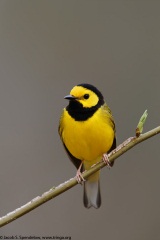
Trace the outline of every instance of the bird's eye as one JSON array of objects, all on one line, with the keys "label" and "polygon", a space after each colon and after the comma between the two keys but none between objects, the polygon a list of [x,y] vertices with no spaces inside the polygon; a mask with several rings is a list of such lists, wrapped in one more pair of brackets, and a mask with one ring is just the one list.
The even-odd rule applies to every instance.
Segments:
[{"label": "bird's eye", "polygon": [[84,99],[88,99],[89,98],[89,94],[84,94]]}]

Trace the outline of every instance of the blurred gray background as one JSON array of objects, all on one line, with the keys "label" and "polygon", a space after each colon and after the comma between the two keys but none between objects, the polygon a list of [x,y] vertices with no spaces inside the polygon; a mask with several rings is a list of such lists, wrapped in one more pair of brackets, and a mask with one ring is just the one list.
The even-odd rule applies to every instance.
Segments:
[{"label": "blurred gray background", "polygon": [[[160,2],[155,0],[134,1],[116,0],[111,1],[79,0],[52,0],[13,0],[15,1],[1,0],[0,5],[0,217],[14,210],[42,193],[74,176],[77,171],[67,157],[58,135],[57,129],[62,108],[68,103],[62,98],[68,94],[73,86],[79,83],[88,82],[98,87],[102,92],[113,113],[116,122],[118,143],[133,135],[138,121],[144,110],[148,109],[149,115],[144,131],[150,130],[160,124],[160,99],[159,95],[160,79]],[[159,140],[159,135],[137,146],[118,159],[115,165],[110,171],[106,168],[101,171],[101,179],[102,205],[99,210],[91,209],[85,209],[82,202],[83,188],[79,185],[70,190],[24,216],[0,229],[0,236],[6,235],[39,236],[70,236],[76,240],[84,239],[137,240],[160,240],[160,173],[160,155]]]}]

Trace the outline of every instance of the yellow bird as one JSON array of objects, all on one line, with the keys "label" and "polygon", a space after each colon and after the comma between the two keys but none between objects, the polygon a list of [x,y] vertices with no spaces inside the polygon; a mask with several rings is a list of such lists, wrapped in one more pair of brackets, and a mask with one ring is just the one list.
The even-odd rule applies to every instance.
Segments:
[{"label": "yellow bird", "polygon": [[[107,154],[111,151],[116,148],[115,125],[112,114],[109,108],[105,102],[103,96],[99,90],[92,85],[84,83],[76,86],[71,90],[70,94],[63,98],[70,100],[68,106],[64,109],[60,119],[59,128],[59,133],[64,146],[71,160],[78,170],[76,176],[79,183],[83,179],[81,175],[81,170],[88,170],[92,165],[97,163],[102,159],[109,164]],[[99,208],[101,204],[101,197],[100,190],[99,177],[100,173],[98,171],[88,178],[84,183],[84,207],[89,208],[92,206],[96,208]]]}]

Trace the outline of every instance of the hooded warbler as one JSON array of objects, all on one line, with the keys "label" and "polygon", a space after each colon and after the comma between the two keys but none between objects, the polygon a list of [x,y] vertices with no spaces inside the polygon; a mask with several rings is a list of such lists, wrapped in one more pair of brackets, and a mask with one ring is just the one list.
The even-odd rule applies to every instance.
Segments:
[{"label": "hooded warbler", "polygon": [[[105,102],[103,96],[99,90],[95,86],[88,84],[85,83],[74,86],[69,95],[63,98],[69,100],[68,107],[64,108],[60,119],[59,128],[59,133],[64,146],[67,153],[72,162],[78,170],[76,175],[79,182],[81,179],[81,171],[89,169],[92,165],[98,163],[101,159],[105,160],[104,153],[108,153],[116,148],[115,125],[111,111]],[[92,206],[95,208],[99,208],[101,204],[101,199],[99,177],[99,171],[88,178],[84,183],[84,195],[83,199],[85,208],[89,208]]]}]

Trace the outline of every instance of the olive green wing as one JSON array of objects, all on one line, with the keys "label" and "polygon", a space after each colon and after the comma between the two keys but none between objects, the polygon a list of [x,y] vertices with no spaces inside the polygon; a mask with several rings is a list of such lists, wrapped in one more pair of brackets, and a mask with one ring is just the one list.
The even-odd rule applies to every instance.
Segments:
[{"label": "olive green wing", "polygon": [[114,131],[115,132],[116,132],[115,125],[115,124],[112,113],[110,109],[106,103],[105,103],[102,107],[105,112],[106,112],[107,116],[108,117],[110,121],[109,122]]},{"label": "olive green wing", "polygon": [[117,145],[116,142],[116,131],[115,124],[112,113],[110,109],[107,105],[106,103],[102,106],[104,111],[106,111],[107,114],[110,120],[109,122],[114,131],[115,134],[114,137],[113,143],[109,151],[108,152],[108,153],[115,149]]}]

